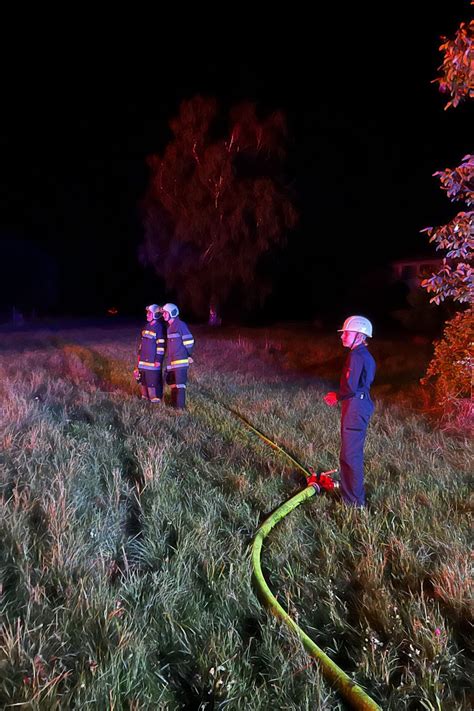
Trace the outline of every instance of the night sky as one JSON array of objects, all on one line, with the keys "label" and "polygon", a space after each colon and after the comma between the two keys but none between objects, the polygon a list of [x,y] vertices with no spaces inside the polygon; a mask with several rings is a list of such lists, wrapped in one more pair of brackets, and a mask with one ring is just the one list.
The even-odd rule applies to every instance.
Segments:
[{"label": "night sky", "polygon": [[70,30],[38,36],[33,46],[22,33],[14,33],[15,60],[4,63],[0,128],[0,315],[4,321],[12,306],[46,315],[101,315],[114,304],[123,315],[142,315],[143,304],[179,296],[167,294],[160,282],[138,264],[137,254],[142,235],[137,206],[147,187],[146,155],[163,150],[171,136],[168,125],[183,99],[199,94],[216,96],[225,109],[241,100],[254,100],[261,112],[282,109],[288,120],[289,138],[286,172],[301,216],[298,229],[290,236],[287,248],[269,261],[275,289],[264,313],[275,318],[322,317],[326,312],[369,311],[371,303],[379,302],[386,271],[392,259],[431,254],[420,228],[445,222],[456,212],[431,176],[436,170],[457,165],[472,148],[473,107],[469,104],[444,112],[445,97],[432,82],[441,62],[440,35],[452,36],[460,22],[471,17],[469,2],[451,0],[436,9],[432,2],[400,3],[386,8],[394,17],[377,17],[373,11],[352,6],[351,15],[339,5],[310,23],[310,15],[277,16],[259,22],[236,7],[239,17],[218,17],[215,33],[199,16],[187,18],[186,26],[138,17],[128,30],[75,34]]}]

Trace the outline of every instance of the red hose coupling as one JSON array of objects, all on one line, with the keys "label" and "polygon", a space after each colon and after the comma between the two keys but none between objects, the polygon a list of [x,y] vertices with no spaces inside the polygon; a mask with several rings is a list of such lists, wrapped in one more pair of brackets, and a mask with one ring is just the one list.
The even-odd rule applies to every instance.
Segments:
[{"label": "red hose coupling", "polygon": [[316,473],[312,467],[307,467],[311,474],[307,479],[307,485],[315,488],[318,493],[322,490],[329,491],[339,488],[339,482],[334,480],[331,475],[335,473],[338,470],[332,470],[325,472]]}]

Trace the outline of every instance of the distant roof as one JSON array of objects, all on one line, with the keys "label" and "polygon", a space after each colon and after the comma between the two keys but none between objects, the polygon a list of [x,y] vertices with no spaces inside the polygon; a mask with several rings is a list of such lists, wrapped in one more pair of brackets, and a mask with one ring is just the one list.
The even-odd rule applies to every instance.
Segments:
[{"label": "distant roof", "polygon": [[404,266],[424,264],[439,264],[444,259],[440,256],[441,257],[412,257],[404,259],[400,259],[392,261],[391,264],[393,266]]}]

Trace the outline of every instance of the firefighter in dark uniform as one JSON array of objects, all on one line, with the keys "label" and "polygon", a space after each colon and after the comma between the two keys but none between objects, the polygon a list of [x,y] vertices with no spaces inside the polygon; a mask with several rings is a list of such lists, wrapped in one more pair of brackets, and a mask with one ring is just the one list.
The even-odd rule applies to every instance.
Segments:
[{"label": "firefighter in dark uniform", "polygon": [[140,385],[142,399],[155,403],[161,402],[163,394],[162,366],[164,358],[166,341],[166,328],[161,315],[161,309],[156,303],[146,307],[146,314],[147,322],[141,332],[137,366],[134,372],[136,378]]},{"label": "firefighter in dark uniform", "polygon": [[360,507],[365,506],[364,469],[364,449],[367,427],[374,408],[370,395],[370,388],[375,376],[376,364],[367,347],[366,339],[372,336],[372,324],[367,318],[355,315],[346,319],[340,332],[343,346],[350,349],[350,351],[343,368],[338,392],[328,392],[324,400],[330,407],[341,403],[341,441],[340,460],[341,492],[343,499],[347,504]]},{"label": "firefighter in dark uniform", "polygon": [[175,304],[167,303],[162,308],[163,317],[167,325],[167,344],[166,348],[167,356],[167,370],[166,381],[171,387],[171,402],[172,406],[178,409],[184,409],[186,405],[186,388],[189,364],[193,361],[190,357],[194,346],[194,339],[187,326],[179,317],[179,309]]}]

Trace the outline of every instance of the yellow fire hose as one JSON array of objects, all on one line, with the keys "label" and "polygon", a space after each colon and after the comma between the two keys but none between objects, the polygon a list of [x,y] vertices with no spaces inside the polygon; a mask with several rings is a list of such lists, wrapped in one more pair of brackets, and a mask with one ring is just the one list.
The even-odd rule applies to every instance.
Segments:
[{"label": "yellow fire hose", "polygon": [[260,431],[255,426],[236,410],[225,406],[227,410],[228,410],[238,417],[246,426],[254,432],[264,441],[274,449],[280,452],[290,460],[298,468],[303,472],[306,477],[310,477],[312,473],[307,469],[283,448],[269,438]]},{"label": "yellow fire hose", "polygon": [[[312,657],[318,660],[323,674],[341,693],[344,697],[355,709],[363,711],[382,711],[380,706],[337,665],[316,644],[296,623],[288,614],[275,598],[266,582],[262,572],[260,559],[263,541],[275,525],[295,508],[315,494],[317,490],[314,486],[310,485],[283,504],[266,520],[258,530],[252,546],[252,564],[255,580],[263,597],[274,613],[286,622],[289,627],[294,631]],[[279,451],[283,454],[309,478],[312,474],[284,449],[267,437],[236,411],[232,410],[246,425],[273,448]]]},{"label": "yellow fire hose", "polygon": [[324,676],[337,687],[347,701],[351,703],[355,709],[375,711],[381,709],[341,668],[334,663],[292,619],[278,602],[272,593],[266,582],[262,572],[260,558],[263,541],[274,526],[283,518],[304,501],[308,499],[316,493],[314,486],[308,486],[277,509],[264,523],[258,530],[253,543],[252,552],[252,563],[255,579],[264,598],[274,613],[285,621],[288,625],[297,635],[310,655],[319,661]]}]

